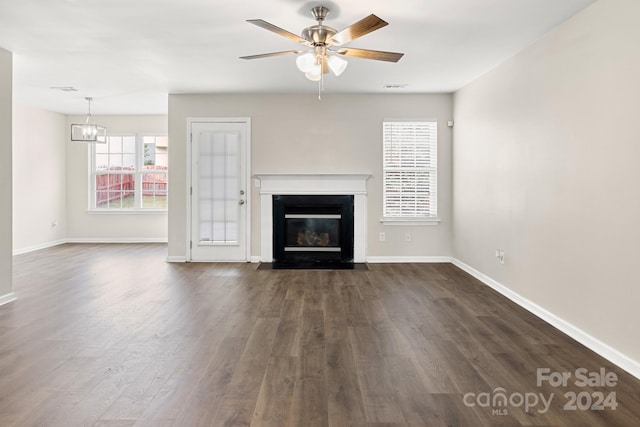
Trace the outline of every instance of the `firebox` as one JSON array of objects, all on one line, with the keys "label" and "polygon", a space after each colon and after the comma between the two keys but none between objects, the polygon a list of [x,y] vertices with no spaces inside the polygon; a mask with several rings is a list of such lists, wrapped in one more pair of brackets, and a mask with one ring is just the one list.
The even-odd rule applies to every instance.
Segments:
[{"label": "firebox", "polygon": [[351,268],[353,264],[354,240],[354,195],[273,195],[273,242],[274,268]]}]

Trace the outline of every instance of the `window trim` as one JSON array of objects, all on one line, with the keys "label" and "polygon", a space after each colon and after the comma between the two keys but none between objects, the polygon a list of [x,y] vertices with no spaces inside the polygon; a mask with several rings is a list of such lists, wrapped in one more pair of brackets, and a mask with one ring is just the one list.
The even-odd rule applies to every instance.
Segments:
[{"label": "window trim", "polygon": [[[439,147],[438,130],[439,124],[437,119],[433,118],[407,119],[389,118],[384,118],[382,125],[382,214],[380,221],[384,225],[407,226],[421,225],[430,226],[437,225],[442,222],[438,215],[439,209],[438,191],[439,171],[438,153]],[[435,172],[435,194],[433,202],[435,205],[435,214],[430,216],[390,216],[385,214],[386,198],[386,178],[387,166],[385,162],[386,147],[385,140],[385,124],[390,123],[415,123],[418,122],[430,123],[434,124],[435,140],[434,146],[435,150],[435,168],[424,168],[429,169]]]},{"label": "window trim", "polygon": [[[167,188],[167,207],[163,208],[150,208],[136,207],[141,203],[139,199],[141,196],[139,190],[134,193],[134,204],[137,206],[130,208],[96,208],[96,144],[91,144],[88,154],[89,158],[89,184],[88,207],[86,212],[90,214],[168,214],[169,192]],[[168,134],[160,132],[122,132],[118,133],[110,133],[105,137],[135,137],[135,169],[133,172],[136,185],[135,188],[142,188],[141,182],[141,178],[144,173],[143,168],[144,158],[141,154],[144,150],[144,137],[168,137]],[[167,184],[169,176],[169,169],[165,172],[158,172],[167,176]]]}]

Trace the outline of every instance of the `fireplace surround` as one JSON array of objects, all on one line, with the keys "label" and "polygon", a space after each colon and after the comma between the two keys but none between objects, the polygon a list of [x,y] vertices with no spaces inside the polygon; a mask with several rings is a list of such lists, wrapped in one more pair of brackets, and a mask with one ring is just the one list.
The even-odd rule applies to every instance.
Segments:
[{"label": "fireplace surround", "polygon": [[[272,263],[276,259],[274,251],[274,196],[351,196],[353,200],[353,263],[366,263],[367,201],[367,193],[366,184],[370,174],[255,174],[256,186],[260,187],[260,261],[264,263]],[[330,212],[326,215],[335,215]],[[321,230],[320,234],[327,232]],[[322,239],[322,235],[316,238]],[[289,218],[295,220],[299,218]]]}]

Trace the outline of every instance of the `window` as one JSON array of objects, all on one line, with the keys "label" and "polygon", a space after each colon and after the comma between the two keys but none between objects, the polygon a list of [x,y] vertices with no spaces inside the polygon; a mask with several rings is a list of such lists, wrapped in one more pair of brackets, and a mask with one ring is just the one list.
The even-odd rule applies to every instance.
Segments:
[{"label": "window", "polygon": [[384,121],[383,126],[383,220],[432,220],[437,220],[437,121]]},{"label": "window", "polygon": [[91,184],[92,191],[91,210],[166,210],[168,191],[167,185],[168,163],[168,136],[140,135],[111,135],[106,137],[106,144],[92,144],[92,169]]}]

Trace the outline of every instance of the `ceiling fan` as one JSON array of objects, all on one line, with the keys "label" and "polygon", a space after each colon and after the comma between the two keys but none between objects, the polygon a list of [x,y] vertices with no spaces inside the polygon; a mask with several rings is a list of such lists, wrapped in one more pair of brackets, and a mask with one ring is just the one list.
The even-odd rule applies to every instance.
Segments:
[{"label": "ceiling fan", "polygon": [[296,35],[261,19],[252,19],[246,21],[294,41],[307,47],[307,50],[291,50],[239,57],[246,60],[294,54],[304,54],[297,58],[296,63],[300,71],[304,72],[306,77],[313,81],[318,81],[331,70],[336,75],[340,75],[347,66],[347,62],[339,56],[394,62],[398,62],[404,54],[400,53],[343,47],[343,45],[389,24],[373,14],[338,32],[333,28],[322,24],[330,10],[324,6],[317,6],[310,9],[317,24],[306,28],[302,31],[301,36]]}]

